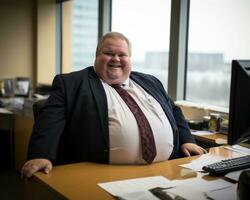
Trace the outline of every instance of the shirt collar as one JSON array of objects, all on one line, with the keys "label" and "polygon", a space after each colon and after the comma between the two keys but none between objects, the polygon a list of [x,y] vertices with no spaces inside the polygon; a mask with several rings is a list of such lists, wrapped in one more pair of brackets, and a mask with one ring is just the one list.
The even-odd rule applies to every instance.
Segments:
[{"label": "shirt collar", "polygon": [[122,87],[129,87],[130,85],[130,79],[129,78],[127,79],[122,83]]},{"label": "shirt collar", "polygon": [[[129,78],[125,80],[121,85],[122,88],[126,88],[130,87],[130,79]],[[102,83],[107,83],[105,81],[100,78],[98,79],[100,79]]]}]

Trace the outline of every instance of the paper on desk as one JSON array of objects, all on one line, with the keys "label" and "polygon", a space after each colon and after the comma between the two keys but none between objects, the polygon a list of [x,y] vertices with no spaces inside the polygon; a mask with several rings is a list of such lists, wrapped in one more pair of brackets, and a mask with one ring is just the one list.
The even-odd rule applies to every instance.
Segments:
[{"label": "paper on desk", "polygon": [[225,146],[224,148],[228,149],[232,151],[233,151],[246,155],[250,155],[250,149],[239,145],[234,145],[230,146]]},{"label": "paper on desk", "polygon": [[249,170],[250,170],[250,168],[246,168],[248,169],[245,169],[237,171],[231,172],[226,174],[225,177],[226,177],[232,180],[237,181],[239,180],[239,177],[242,171]]},{"label": "paper on desk", "polygon": [[190,132],[194,135],[202,136],[203,135],[212,135],[217,134],[217,132],[213,132],[209,131],[197,130],[199,131],[192,131]]},{"label": "paper on desk", "polygon": [[222,138],[217,138],[215,141],[216,144],[227,144],[227,140]]},{"label": "paper on desk", "polygon": [[159,198],[158,198],[149,191],[147,190],[143,190],[145,191],[140,191],[129,193],[125,193],[121,194],[116,198],[123,200],[159,200]]},{"label": "paper on desk", "polygon": [[7,109],[3,108],[0,108],[0,113],[12,114],[12,112]]},{"label": "paper on desk", "polygon": [[198,189],[198,190],[203,192],[207,192],[211,191],[225,188],[230,187],[235,184],[232,183],[227,181],[226,181],[222,179],[211,180],[207,180],[200,178],[189,178],[191,179],[179,180],[173,180],[169,185],[169,187],[173,187],[182,185],[183,186],[191,186],[194,188]]},{"label": "paper on desk", "polygon": [[234,184],[226,181],[222,179],[211,180],[207,180],[200,178],[190,178],[192,179],[180,180],[175,180],[171,181],[170,186],[169,184],[170,189],[164,189],[163,191],[167,192],[169,194],[173,194],[178,195],[188,200],[200,200],[207,199],[205,194],[212,191],[222,190],[234,186]]},{"label": "paper on desk", "polygon": [[197,158],[198,159],[193,160],[189,163],[180,165],[182,167],[183,167],[197,171],[203,171],[202,168],[203,166],[217,162],[221,161],[224,158],[219,156],[218,156],[207,153],[208,154],[204,154]]},{"label": "paper on desk", "polygon": [[237,197],[237,184],[235,184],[231,186],[220,190],[216,190],[212,191],[206,193],[206,195],[212,199],[217,200],[235,200],[239,199]]},{"label": "paper on desk", "polygon": [[169,186],[170,180],[162,176],[151,176],[153,177],[148,177],[132,179],[116,181],[103,183],[99,183],[98,185],[111,194],[115,196],[120,196],[123,194],[133,193],[135,192],[142,191],[146,191],[153,188],[157,187],[161,187],[164,188]]},{"label": "paper on desk", "polygon": [[170,185],[173,188],[169,189],[163,190],[164,191],[171,194],[172,193],[176,195],[178,195],[188,200],[200,200],[207,199],[205,194],[210,192],[213,191],[222,190],[234,186],[234,184],[226,181],[222,179],[212,180],[207,180],[200,178],[190,178],[192,179],[180,180],[175,180],[171,181]]},{"label": "paper on desk", "polygon": [[[178,196],[182,197],[186,200],[207,200],[205,193],[194,187],[185,185],[181,185],[169,189],[163,190],[166,192],[170,194],[178,195]],[[175,199],[177,199],[176,197]]]},{"label": "paper on desk", "polygon": [[[220,190],[226,188],[231,187],[233,184],[222,179],[212,180],[207,180],[199,178],[193,178],[182,180],[175,180],[171,181],[161,176],[155,176],[151,177],[140,178],[117,181],[97,184],[112,195],[121,198],[121,199],[132,200],[142,199],[147,200],[152,200],[157,199],[153,194],[147,190],[158,187],[163,188],[169,188],[171,187],[175,189],[168,190],[170,189],[165,189],[162,191],[168,192],[172,192],[173,194],[181,196],[187,199],[200,199],[204,198],[204,193],[216,190]],[[186,192],[182,192],[188,189],[189,192],[185,193]],[[197,191],[193,193],[189,191]]]}]

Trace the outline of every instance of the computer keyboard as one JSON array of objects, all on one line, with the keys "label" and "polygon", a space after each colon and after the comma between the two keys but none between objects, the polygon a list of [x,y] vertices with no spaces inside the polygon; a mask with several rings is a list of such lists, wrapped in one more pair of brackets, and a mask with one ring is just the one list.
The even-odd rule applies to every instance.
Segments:
[{"label": "computer keyboard", "polygon": [[207,165],[202,168],[205,172],[209,172],[209,175],[213,176],[217,176],[224,175],[229,172],[250,168],[250,155],[246,155],[248,156],[245,156],[223,160],[222,161]]}]

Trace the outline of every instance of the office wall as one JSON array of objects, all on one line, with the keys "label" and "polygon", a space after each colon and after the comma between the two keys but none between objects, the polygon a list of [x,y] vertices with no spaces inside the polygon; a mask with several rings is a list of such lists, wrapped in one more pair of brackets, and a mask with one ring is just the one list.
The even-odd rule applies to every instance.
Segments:
[{"label": "office wall", "polygon": [[37,78],[37,83],[44,84],[51,84],[51,83],[56,72],[56,5],[55,0],[38,0],[37,3],[37,70],[36,74]]},{"label": "office wall", "polygon": [[0,3],[0,78],[10,78],[18,76],[33,77],[36,61],[35,36],[35,1],[31,0],[13,0],[9,1],[5,0],[1,0]]}]

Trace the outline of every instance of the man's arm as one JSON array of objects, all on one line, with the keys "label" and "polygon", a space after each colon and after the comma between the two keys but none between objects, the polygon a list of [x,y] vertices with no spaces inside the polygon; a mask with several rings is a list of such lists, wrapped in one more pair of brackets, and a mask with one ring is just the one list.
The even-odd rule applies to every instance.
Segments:
[{"label": "man's arm", "polygon": [[21,171],[21,177],[28,178],[32,176],[32,174],[38,171],[42,171],[45,173],[49,173],[52,169],[52,162],[56,161],[57,154],[59,141],[64,129],[65,121],[66,117],[65,114],[65,108],[64,91],[63,82],[60,76],[56,76],[53,81],[52,87],[52,91],[49,97],[38,116],[36,118],[29,144],[28,151],[28,161],[24,165]]},{"label": "man's arm", "polygon": [[173,112],[177,125],[179,133],[180,142],[181,148],[182,153],[186,156],[196,155],[200,155],[206,153],[208,152],[203,148],[200,146],[196,144],[195,140],[191,134],[190,129],[186,120],[180,108],[173,103]]},{"label": "man's arm", "polygon": [[65,97],[65,93],[64,84],[62,79],[59,75],[54,78],[52,86],[52,90],[49,97],[45,103],[36,119],[32,130],[32,134],[30,139],[28,151],[28,160],[40,158],[44,158],[49,160],[53,162],[56,160],[58,149],[59,142],[63,133],[65,125],[66,118]]}]

